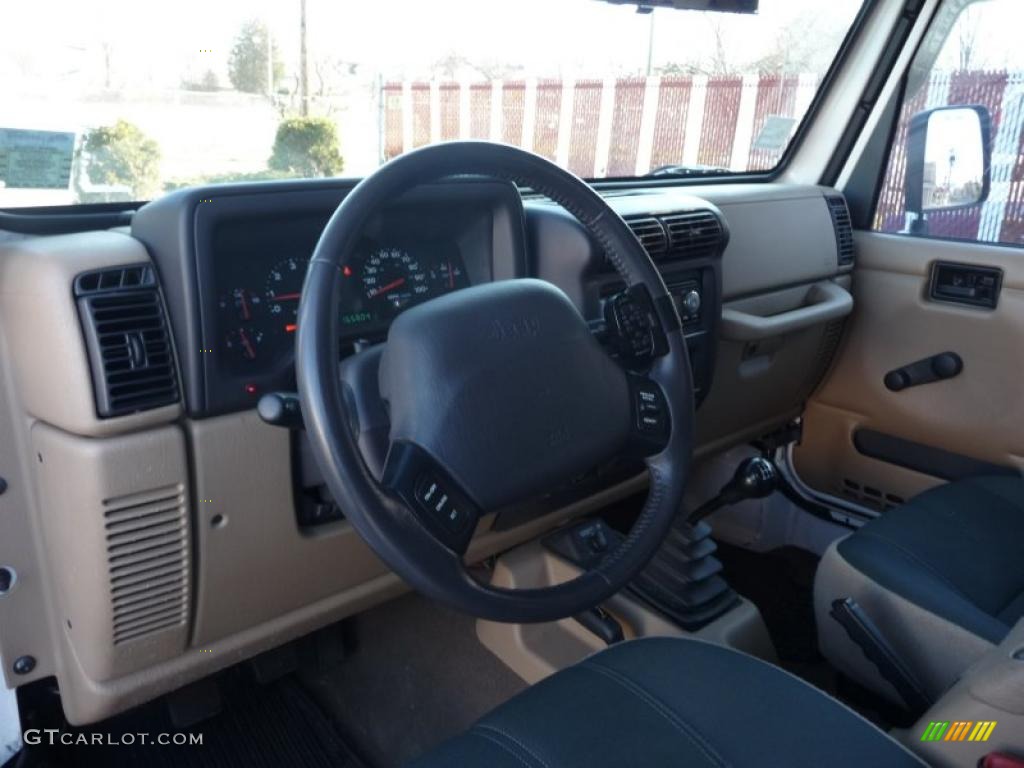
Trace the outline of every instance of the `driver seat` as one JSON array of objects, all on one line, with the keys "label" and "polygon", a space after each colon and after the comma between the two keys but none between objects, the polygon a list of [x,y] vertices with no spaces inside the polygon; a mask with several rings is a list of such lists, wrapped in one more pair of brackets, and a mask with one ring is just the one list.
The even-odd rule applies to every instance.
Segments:
[{"label": "driver seat", "polygon": [[636,640],[613,646],[543,680],[491,712],[465,732],[411,764],[415,768],[486,766],[493,768],[556,768],[564,766],[711,766],[715,768],[773,765],[888,768],[926,765],[905,748],[845,706],[785,671],[740,652],[697,640],[661,637]]}]

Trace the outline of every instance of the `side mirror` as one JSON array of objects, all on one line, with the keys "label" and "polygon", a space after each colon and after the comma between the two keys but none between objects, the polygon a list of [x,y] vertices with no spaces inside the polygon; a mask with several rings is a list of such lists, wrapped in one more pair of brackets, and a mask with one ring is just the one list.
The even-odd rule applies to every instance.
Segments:
[{"label": "side mirror", "polygon": [[927,213],[958,209],[979,205],[989,197],[991,178],[991,115],[986,107],[973,105],[941,107],[921,112],[913,116],[909,124],[905,186],[906,210],[911,216],[908,230],[912,234],[927,234]]}]

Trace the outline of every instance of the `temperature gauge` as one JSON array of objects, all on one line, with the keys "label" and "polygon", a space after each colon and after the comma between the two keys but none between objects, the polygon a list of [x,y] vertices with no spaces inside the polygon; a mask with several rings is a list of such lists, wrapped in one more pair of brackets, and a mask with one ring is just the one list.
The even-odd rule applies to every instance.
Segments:
[{"label": "temperature gauge", "polygon": [[256,360],[259,355],[259,349],[265,339],[265,335],[263,331],[257,328],[249,327],[240,327],[229,332],[225,340],[225,347],[236,359],[249,361]]}]

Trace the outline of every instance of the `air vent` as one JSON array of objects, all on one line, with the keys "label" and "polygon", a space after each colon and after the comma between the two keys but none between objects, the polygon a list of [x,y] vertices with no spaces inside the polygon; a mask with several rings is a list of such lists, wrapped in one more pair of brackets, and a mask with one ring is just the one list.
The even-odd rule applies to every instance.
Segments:
[{"label": "air vent", "polygon": [[626,222],[652,259],[657,260],[668,251],[668,241],[666,232],[661,223],[655,217],[627,217]]},{"label": "air vent", "polygon": [[76,277],[74,287],[76,296],[80,296],[93,293],[123,290],[132,290],[144,287],[156,287],[155,275],[151,266],[147,265],[133,265],[130,266],[99,270],[82,274]]},{"label": "air vent", "polygon": [[854,261],[854,247],[852,222],[845,198],[840,195],[835,195],[826,197],[833,223],[836,239],[838,255],[838,263],[840,267],[853,265]]},{"label": "air vent", "polygon": [[[626,222],[653,260],[657,262],[713,256],[721,251],[725,241],[723,227],[717,216],[711,210],[698,210],[657,216],[648,215],[626,216]],[[606,259],[607,265],[611,266],[610,260]]]},{"label": "air vent", "polygon": [[84,274],[77,277],[75,283],[80,315],[90,356],[97,412],[103,418],[127,414],[178,402],[177,372],[164,307],[151,267],[133,266]]},{"label": "air vent", "polygon": [[879,489],[848,478],[843,478],[840,494],[845,496],[864,506],[883,512],[893,509],[905,503],[905,499],[900,496]]},{"label": "air vent", "polygon": [[104,501],[104,517],[113,614],[113,639],[115,644],[137,639],[185,623],[188,617],[189,581],[186,510],[183,484],[177,484]]},{"label": "air vent", "polygon": [[698,210],[689,212],[667,215],[661,219],[669,236],[669,253],[671,257],[692,258],[713,255],[721,248],[723,240],[723,229],[718,217],[710,210]]}]

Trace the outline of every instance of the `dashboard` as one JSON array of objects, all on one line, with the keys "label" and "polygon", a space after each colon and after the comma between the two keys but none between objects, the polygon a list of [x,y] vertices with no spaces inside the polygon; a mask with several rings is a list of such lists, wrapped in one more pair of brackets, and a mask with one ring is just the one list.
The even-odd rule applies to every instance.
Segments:
[{"label": "dashboard", "polygon": [[[294,391],[295,298],[323,226],[355,182],[335,179],[238,184],[179,190],[141,208],[128,229],[0,241],[0,326],[11,374],[0,378],[0,410],[12,472],[0,526],[11,541],[22,541],[18,605],[50,606],[14,614],[4,653],[40,648],[38,667],[20,683],[57,675],[65,708],[73,723],[98,720],[398,594],[404,587],[359,539],[319,479],[303,429],[269,426],[254,407],[265,392]],[[774,316],[804,309],[821,283],[849,284],[853,265],[838,247],[851,239],[834,213],[837,191],[819,186],[716,184],[704,187],[607,190],[606,199],[648,249],[679,309],[694,375],[697,456],[707,456],[789,425],[830,365],[841,336],[841,319],[757,337],[733,333],[728,323],[771,327]],[[566,210],[505,183],[471,179],[423,187],[380,211],[334,278],[341,281],[337,323],[341,356],[385,338],[394,315],[427,298],[488,281],[527,276],[548,280],[566,292],[600,338],[624,284],[600,246]],[[550,494],[488,515],[470,546],[473,562],[493,555],[643,488],[643,478],[622,457],[569,480]],[[179,601],[168,601],[159,581],[128,600],[110,591],[125,546],[184,585]],[[132,527],[159,502],[168,522],[168,549],[110,542],[112,518]],[[104,414],[97,404],[116,389],[130,404],[121,413]],[[387,431],[386,413],[358,425]],[[130,614],[141,634],[124,636],[124,611]],[[115,324],[103,338],[113,346],[100,347],[98,322]],[[48,571],[51,589],[32,575]],[[138,401],[157,392],[160,402]]]}]

